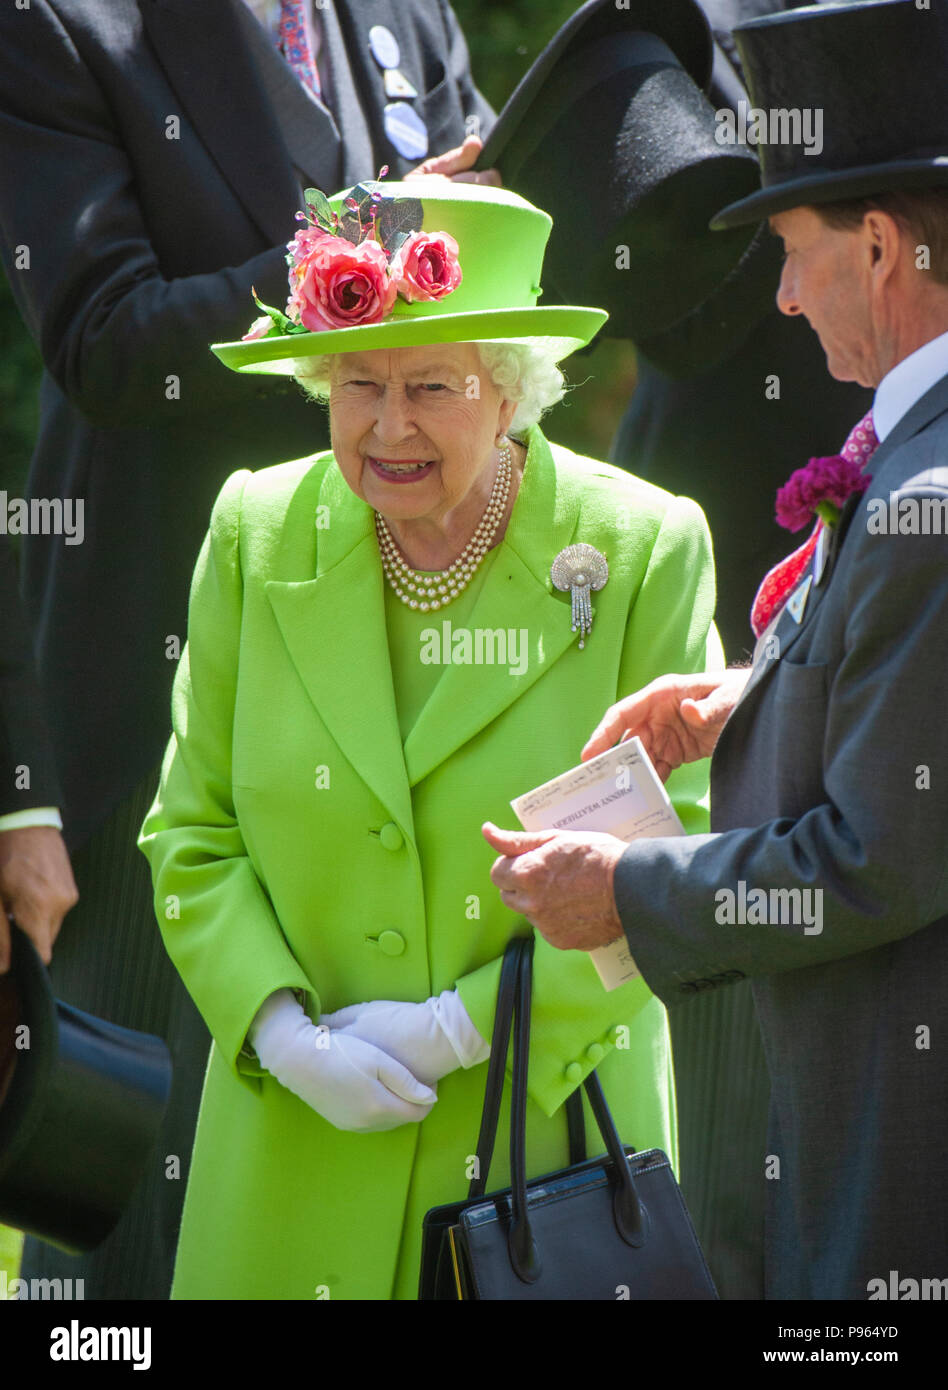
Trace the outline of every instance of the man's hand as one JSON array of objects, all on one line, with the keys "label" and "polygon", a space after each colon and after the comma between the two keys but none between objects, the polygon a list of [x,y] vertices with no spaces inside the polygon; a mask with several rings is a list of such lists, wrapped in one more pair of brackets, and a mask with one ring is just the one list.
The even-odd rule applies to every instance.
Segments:
[{"label": "man's hand", "polygon": [[507,907],[530,921],[551,944],[561,949],[591,950],[623,936],[623,928],[616,909],[613,888],[615,866],[627,845],[611,835],[592,832],[558,831],[515,832],[502,830],[489,822],[482,826],[482,834],[501,856],[492,866],[491,877]]},{"label": "man's hand", "polygon": [[43,825],[0,831],[0,974],[6,973],[10,967],[11,947],[8,919],[12,918],[32,940],[45,964],[50,964],[53,946],[64,916],[79,900],[66,847],[58,830]]},{"label": "man's hand", "polygon": [[749,678],[751,667],[692,675],[666,675],[611,707],[600,722],[582,751],[582,759],[587,760],[607,750],[619,741],[638,736],[663,783],[679,765],[711,756],[725,722],[739,699]]},{"label": "man's hand", "polygon": [[474,172],[473,168],[483,147],[483,141],[477,136],[468,135],[462,145],[437,156],[431,156],[405,175],[406,179],[435,176],[446,177],[458,182],[466,182],[502,188],[500,173],[495,169]]}]

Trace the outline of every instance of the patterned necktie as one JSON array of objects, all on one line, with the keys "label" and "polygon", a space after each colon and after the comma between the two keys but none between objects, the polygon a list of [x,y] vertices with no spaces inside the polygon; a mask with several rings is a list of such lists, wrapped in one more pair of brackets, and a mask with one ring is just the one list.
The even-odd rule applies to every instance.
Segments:
[{"label": "patterned necktie", "polygon": [[[805,543],[781,561],[768,572],[760,586],[752,604],[750,621],[755,637],[759,638],[782,608],[804,573],[811,560],[824,522],[820,518]],[[851,431],[841,451],[842,457],[864,469],[879,443],[874,429],[871,410]]]},{"label": "patterned necktie", "polygon": [[281,12],[279,26],[279,45],[284,57],[296,75],[317,97],[321,97],[321,85],[317,65],[310,46],[304,10],[304,0],[281,0]]}]

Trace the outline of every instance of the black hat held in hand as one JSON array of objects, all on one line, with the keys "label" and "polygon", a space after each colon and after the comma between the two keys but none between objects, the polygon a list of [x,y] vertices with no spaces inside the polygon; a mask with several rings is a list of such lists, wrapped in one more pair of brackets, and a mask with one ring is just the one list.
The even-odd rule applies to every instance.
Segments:
[{"label": "black hat held in hand", "polygon": [[172,1071],[169,1049],[161,1039],[105,1022],[53,998],[47,973],[30,939],[14,926],[11,970],[0,978],[0,1222],[35,1235],[73,1253],[93,1248],[110,1233],[130,1198],[156,1140],[170,1088]]},{"label": "black hat held in hand", "polygon": [[[693,0],[629,0],[627,9],[609,0],[590,0],[571,17],[532,66],[503,109],[477,163],[481,168],[498,167],[506,186],[549,211],[554,223],[544,268],[544,287],[554,300],[568,289],[573,301],[602,304],[611,314],[604,333],[640,341],[662,333],[704,304],[735,267],[751,239],[748,230],[717,238],[708,233],[709,218],[725,199],[741,197],[757,187],[758,165],[748,148],[719,143],[713,109],[702,93],[711,75],[712,43],[705,17]],[[764,300],[748,310],[756,318],[766,307]],[[747,332],[743,321],[733,331]]]}]

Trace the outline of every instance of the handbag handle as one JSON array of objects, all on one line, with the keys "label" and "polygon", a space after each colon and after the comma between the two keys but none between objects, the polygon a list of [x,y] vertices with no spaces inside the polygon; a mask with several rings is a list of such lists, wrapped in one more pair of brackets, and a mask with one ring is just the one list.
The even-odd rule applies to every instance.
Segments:
[{"label": "handbag handle", "polygon": [[503,959],[497,999],[481,1123],[476,1149],[476,1168],[469,1186],[468,1200],[484,1196],[492,1158],[499,1116],[507,1054],[518,981],[520,956],[518,943],[523,938],[514,938],[508,943]]},{"label": "handbag handle", "polygon": [[[515,1020],[510,1136],[511,1200],[512,1210],[508,1244],[512,1267],[523,1282],[534,1283],[541,1273],[539,1253],[530,1228],[526,1189],[525,1152],[526,1112],[532,982],[533,937],[511,939],[505,952],[501,974],[480,1134],[477,1147],[477,1174],[470,1184],[469,1198],[484,1196],[494,1146],[510,1031]],[[590,1104],[618,1181],[614,1193],[614,1218],[619,1235],[631,1246],[641,1246],[647,1238],[648,1219],[637,1193],[630,1165],[596,1075],[593,1071],[584,1082]],[[579,1141],[576,1120],[578,1090],[570,1119],[570,1163]],[[579,1127],[583,1124],[579,1105]]]},{"label": "handbag handle", "polygon": [[532,990],[532,959],[534,942],[532,937],[520,939],[519,946],[512,1075],[510,1132],[511,1220],[508,1232],[508,1251],[514,1271],[524,1283],[535,1283],[542,1271],[539,1255],[530,1227],[526,1196],[525,1132]]}]

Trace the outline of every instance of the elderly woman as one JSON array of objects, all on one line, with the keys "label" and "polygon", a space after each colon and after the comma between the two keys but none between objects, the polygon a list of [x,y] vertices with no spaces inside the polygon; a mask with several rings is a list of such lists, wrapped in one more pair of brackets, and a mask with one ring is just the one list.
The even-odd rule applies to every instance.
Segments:
[{"label": "elderly woman", "polygon": [[[549,217],[509,192],[447,183],[417,199],[417,185],[372,185],[328,201],[311,194],[310,220],[292,242],[288,313],[270,310],[244,342],[216,349],[235,369],[292,371],[329,405],[333,452],[230,478],[217,501],[193,582],[188,644],[174,688],[172,741],[140,844],[153,865],[157,910],[168,949],[214,1036],[190,1175],[173,1292],[176,1298],[416,1298],[425,1211],[464,1195],[477,1135],[501,955],[510,936],[532,930],[492,888],[484,821],[511,822],[509,800],[575,764],[586,733],[620,695],[667,671],[700,671],[719,661],[709,536],[697,506],[547,442],[536,421],[564,390],[556,362],[591,338],[606,317],[598,310],[536,305]],[[586,954],[556,951],[537,938],[527,1126],[529,1175],[567,1162],[566,1097],[596,1065],[625,1140],[675,1153],[674,1100],[665,1010],[639,979],[607,993]],[[570,597],[551,583],[551,563],[574,544],[592,545],[609,563],[589,632],[572,629]],[[696,763],[673,774],[667,788],[688,830],[705,829],[706,766]],[[490,1187],[508,1182],[502,1132]]]}]

